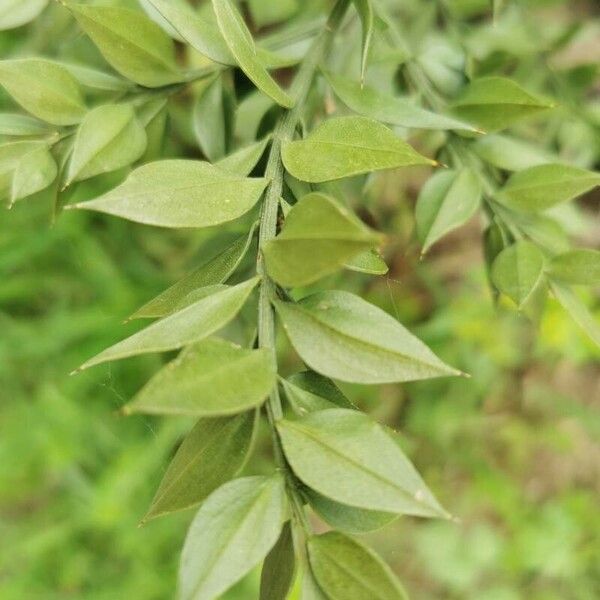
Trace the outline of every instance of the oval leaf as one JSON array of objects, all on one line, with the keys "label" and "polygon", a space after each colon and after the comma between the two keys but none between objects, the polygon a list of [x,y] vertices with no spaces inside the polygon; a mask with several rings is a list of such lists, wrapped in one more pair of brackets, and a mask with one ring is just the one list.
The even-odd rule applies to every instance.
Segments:
[{"label": "oval leaf", "polygon": [[132,107],[126,104],[111,104],[98,107],[88,113],[82,122],[78,130],[67,174],[67,185],[75,181],[81,181],[100,174],[117,170],[134,162],[142,156],[146,148],[147,140],[145,130],[137,119]]},{"label": "oval leaf", "polygon": [[435,162],[419,154],[408,144],[399,138],[385,126],[374,120],[361,117],[340,117],[323,121],[306,139],[286,143],[283,147],[282,158],[286,169],[295,177],[301,180],[311,182],[323,182],[384,169],[413,165],[436,164]]},{"label": "oval leaf", "polygon": [[509,171],[519,171],[531,167],[553,162],[552,155],[542,148],[518,139],[503,135],[486,135],[475,141],[472,147],[477,154],[484,160],[497,168]]},{"label": "oval leaf", "polygon": [[462,118],[479,126],[486,131],[496,131],[504,128],[522,118],[530,116],[552,107],[553,104],[526,91],[517,83],[507,78],[492,76],[473,80],[463,91],[453,104],[453,112]]},{"label": "oval leaf", "polygon": [[261,404],[274,386],[276,379],[276,371],[271,351],[265,348],[254,350],[245,349],[223,340],[211,339],[185,349],[177,358],[163,367],[142,389],[124,409],[125,414],[136,413],[205,416],[220,416],[238,413]]},{"label": "oval leaf", "polygon": [[98,211],[145,224],[167,227],[208,227],[236,219],[249,210],[256,204],[267,184],[267,180],[262,178],[244,178],[225,171],[206,162],[180,159],[172,159],[154,162],[140,167],[131,173],[124,183],[97,199],[68,206],[72,208]]},{"label": "oval leaf", "polygon": [[274,239],[266,242],[262,250],[264,255],[267,271],[275,281],[284,286],[299,286],[311,283],[341,268],[345,262],[360,252],[368,249],[380,241],[380,236],[368,228],[349,211],[330,196],[317,192],[305,196],[292,208],[287,216],[281,233]]},{"label": "oval leaf", "polygon": [[0,135],[5,136],[30,136],[46,134],[51,131],[46,124],[31,117],[15,113],[0,113]]},{"label": "oval leaf", "polygon": [[391,570],[373,551],[355,540],[337,532],[329,532],[322,535],[313,537],[307,542],[311,569],[319,585],[331,600],[369,599],[376,600],[408,600],[408,596]]},{"label": "oval leaf", "polygon": [[257,52],[253,39],[240,13],[230,0],[213,0],[212,4],[215,12],[219,28],[229,48],[237,63],[252,82],[263,92],[283,107],[289,108],[293,107],[293,101],[279,86],[267,71],[265,66]]},{"label": "oval leaf", "polygon": [[288,400],[296,412],[302,414],[337,407],[341,408],[354,409],[354,405],[350,402],[333,381],[313,371],[305,371],[293,374],[287,379],[280,380]]},{"label": "oval leaf", "polygon": [[258,277],[237,285],[223,290],[203,298],[181,310],[158,321],[120,342],[110,347],[83,364],[78,371],[104,362],[152,352],[159,352],[176,349],[204,339],[219,330],[235,317],[258,282]]},{"label": "oval leaf", "polygon": [[11,204],[19,200],[27,197],[46,188],[55,180],[58,170],[56,163],[47,145],[41,142],[34,148],[20,157],[15,165],[11,188]]},{"label": "oval leaf", "polygon": [[359,411],[336,408],[315,412],[294,421],[282,420],[277,425],[286,457],[294,472],[304,484],[330,499],[347,505],[370,510],[427,517],[448,517],[448,513],[441,507],[401,449],[383,428]]},{"label": "oval leaf", "polygon": [[344,263],[344,268],[353,271],[373,275],[385,275],[389,270],[388,266],[378,252],[374,248],[357,255]]},{"label": "oval leaf", "polygon": [[246,176],[250,174],[261,158],[264,153],[267,146],[270,141],[270,136],[263,139],[245,146],[219,160],[216,164],[219,168],[239,175]]},{"label": "oval leaf", "polygon": [[154,298],[145,304],[132,315],[129,319],[161,317],[175,312],[185,298],[192,292],[198,289],[216,285],[226,281],[235,270],[247,252],[254,235],[254,228],[252,228],[248,235],[240,237],[223,251]]},{"label": "oval leaf", "polygon": [[502,251],[496,258],[492,266],[491,277],[495,286],[514,301],[520,309],[524,307],[533,292],[543,280],[544,264],[544,257],[540,250],[532,242],[520,241]]},{"label": "oval leaf", "polygon": [[82,92],[76,79],[64,68],[48,60],[28,58],[0,61],[0,83],[13,98],[18,103],[26,110],[43,121],[56,125],[71,125],[79,122],[85,114],[85,107]]},{"label": "oval leaf", "polygon": [[457,119],[431,112],[422,108],[414,102],[408,99],[395,97],[368,86],[329,72],[324,72],[325,76],[337,97],[347,106],[355,112],[370,118],[393,125],[411,128],[476,131],[474,127]]},{"label": "oval leaf", "polygon": [[314,370],[324,375],[345,381],[368,384],[407,381],[459,374],[456,370],[442,362],[430,349],[388,314],[351,293],[340,291],[327,291],[311,295],[297,303],[276,302],[276,308],[292,344],[302,359]]},{"label": "oval leaf", "polygon": [[417,234],[422,246],[422,254],[426,253],[432,245],[449,232],[459,227],[468,221],[475,213],[480,204],[482,189],[478,178],[470,169],[464,169],[458,172],[452,171],[445,171],[437,173],[430,177],[420,191],[415,211]]},{"label": "oval leaf", "polygon": [[238,474],[246,463],[253,441],[258,420],[258,411],[250,411],[242,414],[228,417],[200,419],[184,440],[168,467],[143,522],[160,516],[192,507],[201,502],[216,489]]},{"label": "oval leaf", "polygon": [[558,164],[546,164],[528,168],[513,174],[508,180],[499,193],[499,199],[510,207],[527,212],[544,210],[563,202],[568,201],[600,185],[600,174],[576,167]]},{"label": "oval leaf", "polygon": [[7,30],[16,28],[26,24],[34,20],[45,8],[49,0],[3,0],[0,4],[0,30]]},{"label": "oval leaf", "polygon": [[283,527],[279,539],[266,558],[263,565],[261,576],[259,600],[286,600],[294,583],[296,568],[295,551],[294,547],[291,523],[288,521]]},{"label": "oval leaf", "polygon": [[591,249],[577,249],[560,255],[553,258],[550,264],[550,274],[554,278],[564,282],[576,285],[600,285],[600,251]]},{"label": "oval leaf", "polygon": [[65,4],[71,11],[81,27],[93,41],[109,64],[119,73],[138,84],[149,87],[159,87],[182,80],[177,70],[175,59],[175,50],[173,42],[157,24],[140,12],[118,7],[84,5],[69,2]]},{"label": "oval leaf", "polygon": [[214,600],[245,575],[263,559],[276,542],[281,531],[284,512],[284,486],[281,477],[260,477],[256,476],[233,480],[212,493],[201,507],[190,527],[182,553],[179,577],[180,596],[182,600]]}]

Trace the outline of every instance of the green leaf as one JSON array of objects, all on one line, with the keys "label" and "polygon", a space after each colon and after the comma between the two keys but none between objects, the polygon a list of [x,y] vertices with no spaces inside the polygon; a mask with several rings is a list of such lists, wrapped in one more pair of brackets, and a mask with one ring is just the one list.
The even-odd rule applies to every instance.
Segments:
[{"label": "green leaf", "polygon": [[179,577],[180,596],[182,600],[212,600],[218,597],[257,565],[267,554],[276,542],[281,531],[284,514],[284,484],[280,477],[257,477],[237,478],[213,492],[201,507],[191,525],[183,549]]},{"label": "green leaf", "polygon": [[249,411],[238,415],[225,417],[200,419],[184,440],[171,462],[161,482],[143,522],[160,516],[192,507],[200,503],[214,491],[239,473],[246,464],[258,423],[258,411]]},{"label": "green leaf", "polygon": [[544,269],[544,256],[535,244],[525,241],[519,241],[502,251],[496,258],[492,266],[491,277],[495,286],[514,301],[522,309],[538,285],[543,281]]},{"label": "green leaf", "polygon": [[450,232],[466,223],[476,212],[480,204],[482,191],[480,182],[476,174],[469,169],[463,169],[459,171],[444,171],[436,173],[430,177],[420,191],[415,211],[417,234],[422,246],[422,254],[426,253],[437,241]]},{"label": "green leaf", "polygon": [[277,542],[266,558],[263,565],[261,576],[259,600],[286,600],[294,583],[296,568],[295,552],[294,547],[291,523],[289,521],[284,525]]},{"label": "green leaf", "polygon": [[511,207],[526,212],[545,210],[560,203],[568,201],[600,185],[600,174],[576,167],[559,164],[547,164],[528,168],[513,174],[500,191],[498,197],[502,202]]},{"label": "green leaf", "polygon": [[549,265],[550,275],[554,278],[563,282],[576,285],[588,285],[595,286],[600,285],[600,251],[591,249],[577,249],[562,254],[553,258]]},{"label": "green leaf", "polygon": [[238,266],[250,247],[254,234],[254,226],[248,234],[238,238],[224,250],[177,282],[166,290],[145,304],[132,315],[129,319],[160,317],[173,313],[187,296],[195,290],[222,283],[228,279]]},{"label": "green leaf", "polygon": [[110,65],[119,73],[138,84],[148,87],[158,87],[170,84],[181,80],[181,75],[176,68],[174,43],[160,27],[142,13],[125,8],[118,7],[75,4],[69,2],[65,4],[73,14],[81,27],[92,40]]},{"label": "green leaf", "polygon": [[36,150],[40,147],[40,142],[34,141],[20,141],[16,142],[12,142],[0,145],[0,199],[11,202],[11,191],[14,173],[19,164],[20,160],[27,154]]},{"label": "green leaf", "polygon": [[213,0],[212,4],[217,20],[219,28],[227,44],[237,63],[252,82],[263,92],[283,107],[289,108],[293,107],[293,101],[279,86],[269,74],[258,53],[251,35],[242,17],[230,0]]},{"label": "green leaf", "polygon": [[503,77],[492,76],[473,80],[453,103],[453,112],[463,119],[476,124],[486,131],[494,131],[502,129],[512,124],[522,118],[534,115],[553,106],[551,103],[524,90],[518,83]]},{"label": "green leaf", "polygon": [[309,559],[312,571],[319,585],[331,600],[356,600],[360,599],[379,600],[408,600],[406,593],[390,568],[370,549],[349,537],[337,532],[330,532],[310,538],[308,542]]},{"label": "green leaf", "polygon": [[234,414],[261,405],[275,384],[276,378],[276,369],[270,349],[265,348],[254,350],[245,349],[226,341],[214,338],[206,340],[184,349],[177,358],[163,367],[123,409],[126,414],[137,413],[200,416],[220,416]]},{"label": "green leaf", "polygon": [[436,164],[435,162],[419,154],[408,144],[399,138],[385,126],[374,120],[361,117],[350,116],[329,119],[320,124],[306,139],[286,143],[283,147],[282,158],[286,169],[295,177],[301,180],[315,183],[338,179],[379,170],[414,165]]},{"label": "green leaf", "polygon": [[337,407],[351,409],[355,408],[333,381],[313,371],[305,371],[294,374],[287,379],[280,380],[288,400],[296,412],[305,413]]},{"label": "green leaf", "polygon": [[11,195],[11,204],[19,200],[27,197],[46,188],[55,180],[58,170],[56,163],[47,145],[43,143],[39,143],[36,147],[21,156],[15,166],[14,173],[12,178]]},{"label": "green leaf", "polygon": [[271,138],[268,136],[263,139],[245,146],[219,160],[215,165],[222,169],[240,175],[245,176],[249,175],[264,154],[266,148],[269,143]]},{"label": "green leaf", "polygon": [[211,83],[202,90],[194,106],[193,117],[194,131],[200,147],[205,157],[212,162],[222,158],[226,152],[227,136],[225,108],[223,101],[223,89],[221,77],[216,77]]},{"label": "green leaf", "polygon": [[407,381],[459,374],[456,370],[444,363],[424,344],[387,313],[351,293],[340,291],[325,291],[308,296],[297,303],[276,302],[275,306],[293,346],[304,361],[314,370],[324,375],[350,382],[374,384]]},{"label": "green leaf", "polygon": [[262,178],[244,178],[222,170],[206,162],[180,159],[169,159],[146,164],[134,170],[122,184],[97,199],[68,206],[72,208],[98,211],[149,225],[180,228],[213,226],[236,219],[251,209],[259,199],[268,182]]},{"label": "green leaf", "polygon": [[83,86],[95,90],[103,92],[122,92],[131,91],[135,86],[129,81],[120,77],[86,66],[60,61],[53,61],[63,67]]},{"label": "green leaf", "polygon": [[374,275],[385,275],[389,270],[388,266],[380,255],[376,250],[372,249],[361,253],[350,259],[344,263],[344,267],[349,270]]},{"label": "green leaf", "polygon": [[34,116],[42,120],[55,125],[71,125],[79,122],[84,115],[86,110],[81,90],[77,81],[66,69],[50,61],[41,59],[28,58],[0,61],[0,83],[18,104]]},{"label": "green leaf", "polygon": [[26,24],[34,20],[44,9],[48,5],[48,0],[2,0],[0,7],[0,30],[7,30],[16,28]]},{"label": "green leaf", "polygon": [[187,10],[178,5],[174,5],[170,0],[147,0],[148,4],[152,5],[155,9],[173,28],[180,36],[196,50],[213,61],[227,65],[234,65],[236,62],[220,32],[216,23],[199,15],[191,9]]},{"label": "green leaf", "polygon": [[448,517],[448,513],[441,507],[401,449],[383,428],[359,411],[335,408],[311,413],[295,421],[281,420],[277,425],[286,457],[297,477],[306,485],[331,500],[363,509],[427,517]]},{"label": "green leaf", "polygon": [[81,181],[103,173],[117,170],[132,163],[141,157],[146,149],[147,139],[145,130],[138,120],[131,106],[127,104],[107,104],[96,108],[88,113],[82,122],[78,130],[67,174],[66,186],[75,181]]},{"label": "green leaf", "polygon": [[338,75],[325,71],[324,74],[336,95],[342,102],[356,113],[393,125],[412,128],[435,129],[450,129],[470,131],[475,131],[474,127],[457,119],[425,110],[409,99],[396,97],[380,91],[375,88],[367,86]]},{"label": "green leaf", "polygon": [[490,164],[500,169],[511,171],[518,171],[531,167],[553,162],[553,156],[542,148],[518,139],[503,135],[495,134],[497,135],[486,135],[475,141],[472,146],[477,155]]},{"label": "green leaf", "polygon": [[7,136],[31,136],[47,134],[51,131],[46,124],[31,117],[15,113],[0,113],[0,135]]},{"label": "green leaf", "polygon": [[341,205],[332,197],[318,191],[305,196],[292,208],[287,216],[282,230],[276,238],[266,242],[262,249],[264,255],[267,271],[272,278],[281,285],[291,287],[309,284],[341,268],[345,262],[360,252],[369,249],[380,241],[380,236],[366,226],[347,209]]},{"label": "green leaf", "polygon": [[587,307],[573,291],[567,286],[550,278],[549,284],[554,296],[572,318],[590,338],[596,344],[600,347],[600,324],[591,313]]},{"label": "green leaf", "polygon": [[336,530],[351,534],[365,534],[382,528],[397,519],[397,515],[379,511],[366,510],[341,504],[319,494],[313,490],[306,490],[304,493],[314,511],[327,523]]},{"label": "green leaf", "polygon": [[352,0],[361,21],[362,35],[361,70],[361,84],[364,83],[368,59],[372,43],[374,23],[374,17],[373,6],[371,0]]},{"label": "green leaf", "polygon": [[261,0],[249,0],[248,4],[251,12],[254,23],[259,27],[263,27],[291,19],[298,10],[298,0],[279,0],[276,2]]},{"label": "green leaf", "polygon": [[146,353],[167,351],[179,348],[201,340],[211,335],[223,327],[235,317],[258,282],[258,277],[210,295],[154,323],[122,341],[110,347],[84,363],[78,371],[101,363]]}]

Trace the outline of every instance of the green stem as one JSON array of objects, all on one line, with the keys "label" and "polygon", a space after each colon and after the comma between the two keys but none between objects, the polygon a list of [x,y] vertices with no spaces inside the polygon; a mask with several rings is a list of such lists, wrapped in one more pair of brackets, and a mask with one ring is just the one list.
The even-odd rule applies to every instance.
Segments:
[{"label": "green stem", "polygon": [[[292,139],[302,113],[317,67],[327,52],[335,32],[341,24],[350,0],[338,0],[323,30],[315,40],[301,64],[290,90],[295,106],[283,114],[275,129],[265,173],[265,177],[270,181],[265,193],[259,229],[259,250],[257,260],[257,270],[262,279],[260,290],[258,314],[258,341],[260,347],[270,349],[276,362],[275,318],[271,302],[275,296],[275,285],[265,270],[261,250],[265,243],[276,236],[279,204],[283,188],[284,169],[281,157],[281,150],[284,143]],[[276,429],[276,422],[283,417],[282,402],[276,385],[269,397],[267,404],[267,414],[272,432],[275,456],[279,468],[289,474]],[[288,475],[288,493],[291,499],[294,512],[301,526],[306,530],[308,526],[304,512],[302,501],[299,497],[293,481]]]}]

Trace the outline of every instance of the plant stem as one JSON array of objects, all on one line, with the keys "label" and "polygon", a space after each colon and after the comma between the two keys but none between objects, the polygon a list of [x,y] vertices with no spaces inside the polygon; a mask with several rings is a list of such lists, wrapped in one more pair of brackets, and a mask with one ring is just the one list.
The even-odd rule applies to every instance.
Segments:
[{"label": "plant stem", "polygon": [[[335,32],[341,24],[350,0],[338,0],[322,32],[318,35],[301,64],[290,90],[291,95],[294,100],[294,106],[283,114],[275,129],[265,172],[265,176],[270,182],[266,190],[262,208],[259,230],[259,248],[257,260],[257,270],[262,279],[260,290],[258,314],[258,342],[260,347],[270,349],[276,362],[275,325],[274,314],[271,302],[275,295],[275,285],[266,272],[262,256],[262,246],[277,235],[277,222],[280,198],[282,193],[284,169],[281,157],[282,144],[292,139],[302,113],[317,67],[327,52]],[[282,402],[276,385],[269,397],[266,407],[273,440],[275,456],[279,468],[289,473],[275,426],[277,421],[283,417]],[[288,475],[288,491],[295,514],[302,527],[306,530],[308,526],[304,512],[303,505],[293,482]]]}]

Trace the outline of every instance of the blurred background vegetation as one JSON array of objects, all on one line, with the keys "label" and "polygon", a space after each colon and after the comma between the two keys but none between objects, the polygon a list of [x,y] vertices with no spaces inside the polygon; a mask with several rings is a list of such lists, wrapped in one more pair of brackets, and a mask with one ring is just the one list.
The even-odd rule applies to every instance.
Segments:
[{"label": "blurred background vegetation", "polygon": [[[346,272],[336,285],[360,291],[409,326],[443,358],[473,377],[374,388],[343,386],[355,402],[402,433],[407,451],[444,505],[458,518],[457,523],[404,519],[368,537],[399,574],[416,600],[597,600],[600,596],[600,352],[557,305],[550,302],[540,323],[534,325],[507,306],[495,307],[487,285],[481,250],[481,224],[476,220],[449,237],[421,262],[413,232],[414,195],[427,173],[417,170],[380,177],[368,187],[362,215],[387,232],[392,242],[385,250],[390,273],[378,279]],[[146,356],[102,366],[70,378],[68,373],[90,356],[140,327],[121,323],[133,310],[224,245],[223,234],[160,230],[97,215],[66,213],[53,222],[51,199],[41,194],[0,215],[0,596],[1,600],[56,599],[115,600],[172,599],[180,548],[192,513],[170,516],[137,528],[179,438],[192,424],[187,420],[118,416],[117,410],[167,358]],[[583,93],[599,116],[600,21],[597,2],[527,2],[534,22],[547,25],[528,35],[508,5],[494,29],[478,18],[489,8],[487,0],[449,0],[447,4],[470,23],[468,42],[492,65],[508,53],[520,53],[522,74],[537,78],[533,56],[548,39],[547,33],[574,29],[552,66],[573,83],[565,106],[573,108]],[[64,14],[52,7],[33,25],[0,34],[0,56],[46,51],[63,57],[81,56],[106,68],[84,37],[65,35]],[[599,118],[595,125],[578,118],[577,110],[566,110],[551,135],[556,153],[586,167],[598,167],[600,153]],[[589,195],[576,207],[563,208],[554,216],[575,239],[599,247],[598,196]],[[164,154],[200,156],[189,142],[183,116],[171,110]],[[256,596],[257,572],[228,593],[227,600],[248,600]],[[89,198],[118,181],[122,173],[80,186],[76,194]],[[265,439],[247,470],[260,472],[270,453]],[[600,297],[590,292],[584,298],[600,319]],[[287,368],[298,366],[282,339]],[[1,110],[14,110],[6,96],[0,96]]]}]

